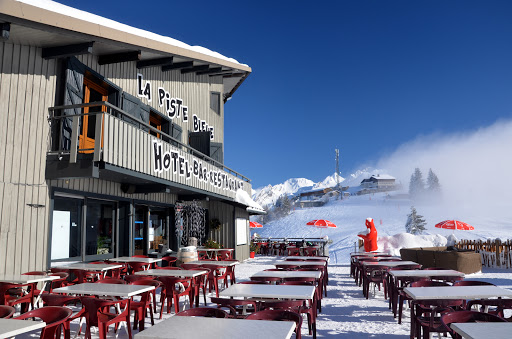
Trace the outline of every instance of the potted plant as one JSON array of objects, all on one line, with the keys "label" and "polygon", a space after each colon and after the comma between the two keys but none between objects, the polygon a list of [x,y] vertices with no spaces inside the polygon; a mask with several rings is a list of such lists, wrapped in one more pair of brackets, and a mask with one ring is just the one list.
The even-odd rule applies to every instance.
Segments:
[{"label": "potted plant", "polygon": [[260,244],[253,241],[251,241],[250,246],[250,258],[254,258],[255,257],[255,253],[259,251],[260,245]]},{"label": "potted plant", "polygon": [[204,247],[209,248],[216,249],[220,249],[221,247],[221,245],[219,243],[212,239],[208,239],[204,244]]}]

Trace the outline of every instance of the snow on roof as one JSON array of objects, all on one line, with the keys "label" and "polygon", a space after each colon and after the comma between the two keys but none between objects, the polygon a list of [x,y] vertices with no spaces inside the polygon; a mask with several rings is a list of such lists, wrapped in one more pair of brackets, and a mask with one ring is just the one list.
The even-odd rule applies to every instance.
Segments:
[{"label": "snow on roof", "polygon": [[239,63],[238,61],[232,58],[229,58],[219,53],[200,46],[191,46],[178,40],[140,29],[90,13],[71,7],[49,0],[15,0],[16,2],[20,2],[56,13],[95,24],[111,28],[119,31],[128,33],[167,44],[173,46],[178,47],[231,62],[248,67],[248,65]]},{"label": "snow on roof", "polygon": [[372,178],[384,180],[395,180],[395,178],[389,175],[385,174],[379,174],[375,175],[372,175]]},{"label": "snow on roof", "polygon": [[241,204],[248,206],[247,211],[256,213],[261,214],[266,214],[265,210],[256,202],[251,198],[247,192],[241,189],[237,189],[236,194],[235,201]]}]

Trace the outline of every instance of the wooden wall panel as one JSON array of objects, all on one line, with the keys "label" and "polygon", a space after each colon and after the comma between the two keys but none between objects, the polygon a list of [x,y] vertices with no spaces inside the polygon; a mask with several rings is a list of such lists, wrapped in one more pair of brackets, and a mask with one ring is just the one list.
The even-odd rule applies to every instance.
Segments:
[{"label": "wooden wall panel", "polygon": [[1,102],[0,117],[0,129],[5,132],[0,134],[0,156],[3,160],[0,166],[0,273],[21,273],[31,270],[46,269],[46,252],[48,236],[48,189],[44,179],[44,166],[46,159],[47,138],[49,130],[47,119],[47,108],[55,105],[56,62],[41,59],[41,48],[19,45],[3,42],[0,46],[0,98]]}]

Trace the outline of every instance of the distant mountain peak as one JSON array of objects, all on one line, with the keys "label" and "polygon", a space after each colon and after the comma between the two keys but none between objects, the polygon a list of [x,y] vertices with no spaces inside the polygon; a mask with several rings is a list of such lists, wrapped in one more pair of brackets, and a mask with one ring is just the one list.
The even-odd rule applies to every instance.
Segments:
[{"label": "distant mountain peak", "polygon": [[[326,177],[323,181],[316,183],[311,180],[304,178],[291,178],[280,184],[274,185],[269,185],[252,190],[252,199],[262,206],[268,208],[274,206],[279,197],[286,193],[289,196],[296,195],[299,193],[317,189],[332,188],[337,185],[337,174],[333,173],[332,175]],[[369,178],[373,175],[381,174],[386,174],[386,171],[369,167],[358,170],[351,174],[346,178],[339,176],[339,183],[343,185],[352,187],[359,186],[362,180]]]}]

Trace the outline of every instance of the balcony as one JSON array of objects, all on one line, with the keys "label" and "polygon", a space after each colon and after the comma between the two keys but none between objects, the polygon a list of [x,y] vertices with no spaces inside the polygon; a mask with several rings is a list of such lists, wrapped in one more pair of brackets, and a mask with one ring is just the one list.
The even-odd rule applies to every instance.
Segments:
[{"label": "balcony", "polygon": [[49,107],[50,142],[47,154],[46,179],[61,179],[82,177],[103,179],[122,183],[123,191],[131,193],[170,192],[180,195],[209,195],[223,198],[234,199],[239,188],[251,194],[250,180],[242,175],[143,121],[107,102],[95,102],[73,105]]}]

